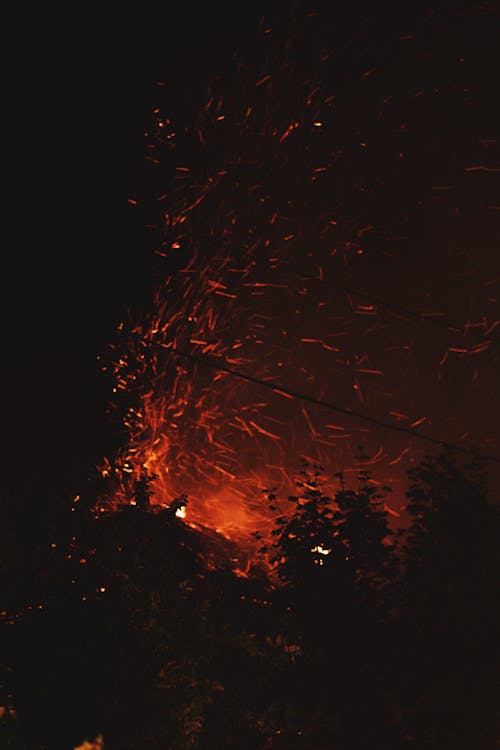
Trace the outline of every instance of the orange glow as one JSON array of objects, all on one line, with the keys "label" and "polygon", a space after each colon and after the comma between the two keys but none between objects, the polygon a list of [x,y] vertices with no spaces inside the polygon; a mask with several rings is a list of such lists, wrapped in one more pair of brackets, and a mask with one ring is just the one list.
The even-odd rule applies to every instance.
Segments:
[{"label": "orange glow", "polygon": [[[391,517],[400,519],[404,502],[402,486],[407,470],[425,451],[410,436],[382,430],[348,415],[353,409],[406,428],[435,427],[438,439],[459,440],[465,432],[433,417],[442,407],[417,396],[415,384],[423,369],[418,358],[429,344],[423,326],[411,327],[404,315],[386,313],[381,304],[355,298],[347,291],[320,286],[330,280],[342,284],[349,273],[360,288],[371,274],[369,240],[384,233],[374,214],[346,219],[338,184],[339,169],[350,175],[344,163],[346,145],[335,143],[336,132],[331,124],[337,99],[314,80],[291,82],[286,60],[281,70],[246,74],[228,95],[211,88],[194,124],[167,133],[173,120],[155,106],[153,132],[148,133],[148,149],[162,165],[162,154],[169,153],[170,167],[160,194],[163,238],[154,252],[160,264],[160,279],[148,317],[142,322],[121,324],[110,362],[118,411],[128,438],[114,460],[104,459],[100,469],[110,488],[106,498],[100,499],[99,510],[134,503],[134,484],[145,471],[151,478],[151,502],[161,509],[185,493],[190,501],[175,514],[188,523],[218,531],[234,540],[248,540],[255,530],[265,535],[274,522],[264,490],[275,487],[279,498],[294,493],[296,473],[304,462],[324,467],[325,491],[334,493],[339,485],[335,473],[343,470],[347,482],[356,482],[358,446],[371,458],[364,460],[376,486],[389,485],[395,490],[386,500]],[[451,346],[447,330],[425,375],[439,384],[447,360],[481,356],[483,351]],[[287,390],[340,404],[344,413],[333,415],[319,405],[305,404]],[[219,364],[272,385],[270,390],[209,366]],[[370,152],[370,139],[363,134],[351,146],[357,154]],[[442,315],[430,302],[420,315],[431,320]],[[343,179],[365,191],[364,181],[354,173]],[[279,97],[278,84],[286,91],[296,90],[297,96]],[[174,146],[179,152],[177,166],[171,163]],[[360,75],[376,78],[374,67]]]}]

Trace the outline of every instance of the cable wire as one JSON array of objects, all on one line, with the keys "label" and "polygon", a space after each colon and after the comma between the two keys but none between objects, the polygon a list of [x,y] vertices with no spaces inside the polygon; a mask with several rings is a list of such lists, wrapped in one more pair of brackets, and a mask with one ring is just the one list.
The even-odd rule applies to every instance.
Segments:
[{"label": "cable wire", "polygon": [[[364,421],[382,428],[406,434],[414,438],[440,447],[449,448],[465,454],[471,454],[470,449],[418,432],[414,429],[394,424],[366,414],[305,394],[285,386],[281,386],[241,372],[216,361],[204,355],[195,354],[183,351],[173,346],[163,348],[189,360],[194,361],[214,370],[227,373],[232,376],[268,389],[276,393],[317,405],[338,413]],[[500,457],[488,454],[478,453],[481,459],[500,464]]]}]

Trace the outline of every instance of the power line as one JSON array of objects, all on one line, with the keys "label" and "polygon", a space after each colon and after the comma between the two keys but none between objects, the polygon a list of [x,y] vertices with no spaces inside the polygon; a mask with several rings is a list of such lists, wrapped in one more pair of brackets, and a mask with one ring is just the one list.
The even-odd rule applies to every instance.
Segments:
[{"label": "power line", "polygon": [[[411,428],[393,424],[369,415],[337,405],[331,402],[320,399],[283,386],[278,385],[244,373],[217,362],[205,355],[195,354],[183,351],[172,345],[166,349],[180,356],[217,371],[224,372],[232,376],[268,389],[276,393],[311,403],[341,414],[358,419],[385,429],[399,432],[440,447],[447,447],[467,455],[471,452],[467,448],[420,433]],[[481,453],[480,457],[486,460],[500,464],[500,457]]]},{"label": "power line", "polygon": [[[278,269],[284,273],[302,279],[306,279],[323,286],[337,290],[356,298],[368,301],[379,308],[398,313],[411,320],[430,324],[459,334],[465,337],[473,338],[480,342],[488,342],[494,346],[499,344],[500,342],[487,337],[488,331],[480,331],[474,330],[469,326],[451,320],[444,315],[438,316],[429,314],[383,298],[373,294],[322,278],[298,268],[282,266]],[[32,300],[36,302],[49,302],[49,296],[29,293],[24,290],[16,289],[2,284],[2,292]],[[59,301],[60,305],[75,314],[83,320],[87,320],[91,317],[79,309],[75,310],[68,305]],[[208,238],[211,244],[215,244],[212,238]]]},{"label": "power line", "polygon": [[[324,407],[341,414],[353,417],[386,429],[406,434],[434,445],[443,447],[447,446],[468,455],[469,451],[465,448],[418,432],[410,428],[395,424],[310,396],[288,388],[279,386],[245,374],[221,364],[217,364],[205,356],[184,352],[172,346],[167,348],[174,353],[202,364],[213,369],[223,372],[282,394]],[[395,303],[389,302],[378,297],[334,282],[328,281],[295,268],[283,269],[296,277],[307,279],[357,297],[367,300],[380,307],[398,312],[421,322],[429,322],[465,336],[473,336],[477,339],[496,345],[496,341],[486,338],[484,333],[478,334],[465,327],[443,318],[428,317],[422,312]],[[486,460],[500,464],[500,457],[487,454],[479,454]],[[82,320],[90,317],[82,314]],[[38,295],[39,301],[45,298]]]},{"label": "power line", "polygon": [[464,336],[471,337],[484,342],[487,341],[495,344],[496,342],[487,338],[484,331],[480,332],[473,331],[470,327],[452,321],[444,315],[438,317],[433,315],[426,315],[424,312],[413,309],[400,304],[391,302],[372,294],[362,291],[334,282],[319,277],[296,268],[291,267],[287,270],[292,275],[315,282],[321,285],[332,288],[358,298],[368,301],[381,308],[391,311],[397,312],[419,322],[432,324],[460,334]]}]

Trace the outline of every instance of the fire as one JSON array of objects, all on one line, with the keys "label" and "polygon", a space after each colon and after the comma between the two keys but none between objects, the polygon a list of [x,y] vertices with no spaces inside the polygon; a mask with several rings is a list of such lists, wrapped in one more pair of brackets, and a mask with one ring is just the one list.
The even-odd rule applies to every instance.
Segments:
[{"label": "fire", "polygon": [[315,564],[324,565],[324,560],[323,558],[331,554],[332,549],[324,547],[322,545],[318,545],[310,549],[311,553],[316,553],[322,556],[314,560]]},{"label": "fire", "polygon": [[185,519],[187,515],[186,511],[186,507],[187,506],[183,505],[177,509],[175,513],[176,517],[183,519]]},{"label": "fire", "polygon": [[[151,170],[165,170],[158,201],[163,217],[157,228],[160,281],[148,316],[138,323],[121,324],[111,367],[115,381],[116,406],[126,432],[126,444],[113,461],[106,460],[100,470],[112,483],[107,505],[133,502],[134,481],[145,472],[151,477],[151,502],[166,506],[185,493],[190,503],[177,508],[176,515],[192,524],[210,527],[233,539],[247,538],[255,530],[265,531],[273,521],[262,490],[272,487],[285,494],[293,491],[296,468],[303,462],[324,466],[328,486],[335,488],[334,474],[340,470],[353,475],[358,471],[355,455],[362,445],[375,483],[392,485],[395,491],[387,503],[392,516],[399,517],[404,499],[398,489],[408,467],[423,451],[410,436],[378,428],[348,414],[353,410],[409,428],[424,425],[440,439],[453,440],[462,430],[441,420],[442,396],[429,398],[421,379],[441,374],[441,353],[460,351],[449,346],[449,329],[433,336],[430,356],[427,332],[399,312],[387,311],[379,301],[350,293],[349,288],[369,290],[377,237],[395,232],[379,218],[376,191],[358,164],[360,152],[370,152],[370,134],[348,144],[336,132],[336,96],[324,89],[321,70],[316,78],[294,71],[291,53],[276,64],[270,56],[268,70],[243,72],[238,65],[234,86],[219,92],[212,85],[194,123],[184,125],[155,105],[153,127],[146,134]],[[333,417],[320,400],[341,404],[344,412]],[[312,395],[319,403],[309,404],[289,392]],[[318,547],[315,551],[325,556],[332,551]],[[168,101],[168,87],[162,85],[162,95]]]},{"label": "fire", "polygon": [[80,746],[74,748],[74,750],[103,750],[104,744],[102,735],[99,735],[92,741],[85,740]]}]

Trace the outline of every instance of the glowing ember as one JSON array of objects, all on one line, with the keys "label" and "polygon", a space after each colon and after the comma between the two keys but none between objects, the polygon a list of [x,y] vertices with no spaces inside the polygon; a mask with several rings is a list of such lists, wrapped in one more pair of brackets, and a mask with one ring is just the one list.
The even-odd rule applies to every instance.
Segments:
[{"label": "glowing ember", "polygon": [[332,551],[330,548],[326,548],[321,545],[317,545],[309,550],[313,553],[318,553],[321,557],[315,559],[314,562],[315,564],[324,565],[324,557],[329,555]]},{"label": "glowing ember", "polygon": [[91,741],[86,740],[79,746],[74,748],[74,750],[103,750],[104,746],[103,738],[100,734],[95,740]]}]

